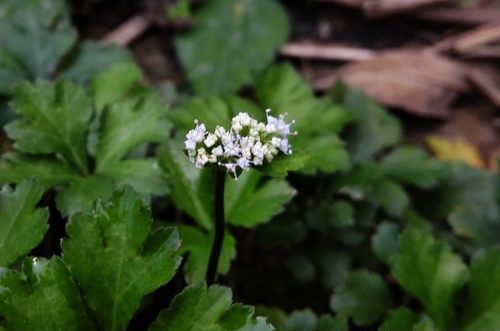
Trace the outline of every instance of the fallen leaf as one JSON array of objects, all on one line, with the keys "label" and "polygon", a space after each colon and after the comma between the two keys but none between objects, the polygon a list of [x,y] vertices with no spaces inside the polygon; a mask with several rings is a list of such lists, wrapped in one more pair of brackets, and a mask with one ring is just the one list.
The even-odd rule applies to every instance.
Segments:
[{"label": "fallen leaf", "polygon": [[443,161],[456,162],[462,162],[477,168],[485,168],[485,165],[477,148],[462,138],[450,139],[441,136],[429,135],[426,139],[427,144],[435,156]]}]

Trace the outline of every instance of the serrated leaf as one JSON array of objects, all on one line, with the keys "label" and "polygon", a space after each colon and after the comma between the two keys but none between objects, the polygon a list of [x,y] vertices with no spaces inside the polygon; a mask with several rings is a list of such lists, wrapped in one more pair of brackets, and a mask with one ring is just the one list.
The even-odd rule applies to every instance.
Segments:
[{"label": "serrated leaf", "polygon": [[43,185],[47,187],[66,183],[70,181],[80,179],[79,173],[62,161],[47,157],[43,157],[31,156],[19,153],[11,152],[4,153],[0,160],[0,184],[13,183],[19,183],[30,178],[34,177]]},{"label": "serrated leaf", "polygon": [[274,328],[268,324],[262,318],[252,319],[253,309],[249,307],[238,305],[232,305],[232,294],[230,289],[222,286],[214,285],[208,288],[203,282],[196,285],[192,285],[186,288],[178,295],[174,299],[169,309],[161,312],[160,313],[157,320],[151,325],[149,331],[213,331],[217,330],[224,331],[272,331]]},{"label": "serrated leaf", "polygon": [[36,208],[36,205],[40,199],[43,193],[43,187],[37,182],[31,180],[23,182],[16,187],[14,191],[6,185],[0,192],[0,266],[7,267],[19,258],[27,254],[41,242],[48,228],[48,212],[47,208]]},{"label": "serrated leaf", "polygon": [[69,61],[63,69],[59,76],[61,78],[66,78],[81,83],[87,82],[96,75],[109,68],[115,63],[117,63],[131,59],[131,55],[126,48],[110,45],[104,45],[90,41],[85,41],[79,44]]},{"label": "serrated leaf", "polygon": [[[19,63],[18,69],[23,69],[16,72],[16,75],[31,80],[37,77],[47,79],[54,75],[60,62],[73,46],[77,39],[77,32],[71,25],[66,2],[59,0],[52,1],[20,1],[16,4],[11,1],[0,4],[0,11],[6,12],[0,21],[0,47]],[[16,83],[15,79],[10,84]]]},{"label": "serrated leaf", "polygon": [[391,257],[398,253],[399,249],[398,239],[399,231],[400,233],[399,226],[395,223],[386,221],[381,223],[380,223],[375,234],[371,237],[371,246],[373,251],[378,258],[382,261],[388,263]]},{"label": "serrated leaf", "polygon": [[267,163],[260,167],[256,168],[259,171],[267,175],[274,177],[283,177],[287,176],[289,171],[296,171],[301,169],[308,164],[309,159],[312,158],[310,154],[302,152],[298,152],[291,155],[286,155],[280,154],[275,157],[270,163]]},{"label": "serrated leaf", "polygon": [[392,300],[390,290],[380,276],[371,272],[362,270],[351,273],[348,277],[344,285],[340,287],[332,297],[330,303],[330,307],[335,311],[342,316],[352,317],[355,323],[360,326],[372,324],[382,317],[382,316],[392,304]]},{"label": "serrated leaf", "polygon": [[109,166],[106,170],[102,172],[102,176],[112,179],[117,187],[131,186],[135,190],[140,193],[146,195],[162,195],[168,193],[169,189],[168,185],[168,181],[164,173],[160,167],[157,160],[149,158],[150,159],[133,159],[125,160]]},{"label": "serrated leaf", "polygon": [[295,194],[295,190],[283,179],[273,179],[266,181],[262,181],[262,175],[252,170],[243,174],[235,181],[228,177],[226,181],[225,202],[226,222],[234,225],[248,227],[253,227],[268,221],[275,215],[283,211],[285,204],[290,201]]},{"label": "serrated leaf", "polygon": [[377,103],[359,91],[347,91],[344,97],[344,105],[355,114],[357,119],[350,131],[347,138],[347,143],[349,151],[351,152],[353,161],[358,162],[365,161],[378,152],[397,143],[401,140],[402,132],[401,125],[398,120],[394,117],[385,109]]},{"label": "serrated leaf", "polygon": [[402,287],[419,299],[434,322],[439,329],[447,329],[454,317],[454,306],[457,295],[466,281],[468,274],[467,268],[459,256],[452,252],[449,246],[445,243],[434,239],[430,233],[424,229],[422,225],[410,225],[400,237],[400,253],[392,259],[392,273]]},{"label": "serrated leaf", "polygon": [[423,150],[411,147],[401,147],[393,151],[381,161],[380,165],[383,172],[388,176],[402,182],[410,184],[423,189],[434,187],[446,176],[448,170],[445,164],[428,156]]},{"label": "serrated leaf", "polygon": [[288,24],[286,14],[278,3],[273,0],[260,1],[242,0],[215,0],[205,4],[194,16],[195,26],[191,31],[176,37],[175,42],[177,53],[189,79],[198,93],[213,94],[235,92],[243,85],[251,82],[252,74],[264,68],[273,58],[278,47],[285,42],[288,34]]},{"label": "serrated leaf", "polygon": [[74,278],[82,290],[85,300],[92,311],[102,330],[124,330],[146,294],[150,293],[170,280],[179,264],[180,259],[176,253],[180,244],[177,232],[174,228],[159,228],[151,233],[152,222],[149,210],[145,208],[139,195],[130,190],[113,193],[111,201],[99,203],[93,212],[77,214],[71,217],[67,226],[68,238],[62,241],[62,245],[64,260],[70,268]]},{"label": "serrated leaf", "polygon": [[168,138],[170,126],[166,118],[166,105],[158,96],[150,95],[150,97],[137,99],[133,98],[112,104],[112,105],[104,110],[101,120],[100,134],[96,157],[96,172],[103,172],[108,167],[119,161],[129,153],[133,149],[145,143],[154,142],[160,142]]},{"label": "serrated leaf", "polygon": [[[206,233],[195,227],[184,225],[178,225],[177,227],[182,244],[179,253],[182,255],[189,253],[185,267],[185,278],[188,283],[196,283],[203,282],[205,278],[211,249],[213,242],[213,233],[210,232]],[[231,262],[236,256],[236,241],[227,230],[224,237],[223,244],[218,266],[218,274],[225,275],[229,270]]]},{"label": "serrated leaf", "polygon": [[82,88],[66,81],[61,81],[54,84],[40,82],[35,85],[25,84],[14,89],[13,109],[22,117],[6,126],[5,129],[9,137],[15,141],[14,147],[20,151],[32,154],[55,154],[77,169],[82,173],[87,173],[88,164],[86,147],[87,129],[92,112],[91,102]]},{"label": "serrated leaf", "polygon": [[111,197],[114,187],[114,183],[108,178],[100,176],[89,176],[87,177],[81,177],[78,179],[69,182],[69,186],[58,193],[56,199],[57,208],[64,216],[68,216],[80,212],[91,210],[98,199],[107,199]]},{"label": "serrated leaf", "polygon": [[389,312],[389,316],[387,317],[377,331],[396,331],[409,330],[407,331],[413,330],[413,327],[419,322],[420,318],[416,313],[411,310],[407,308],[398,308]]},{"label": "serrated leaf", "polygon": [[346,169],[350,163],[349,155],[345,151],[342,143],[335,133],[339,132],[345,125],[353,119],[352,115],[344,108],[335,105],[326,98],[316,98],[310,85],[288,64],[271,67],[259,76],[256,82],[256,93],[262,108],[271,108],[275,114],[288,113],[287,118],[295,121],[291,129],[298,131],[298,136],[291,136],[290,140],[294,153],[305,152],[311,155],[307,165],[300,172],[314,175],[318,170],[329,173]]},{"label": "serrated leaf", "polygon": [[80,297],[78,288],[71,279],[70,273],[58,257],[54,257],[50,260],[34,258],[26,259],[23,264],[22,273],[0,267],[0,329],[3,325],[7,330],[26,331],[36,330],[45,331],[81,331],[96,330],[86,313],[86,309]]},{"label": "serrated leaf", "polygon": [[142,77],[142,72],[135,62],[130,60],[128,61],[124,61],[113,64],[110,68],[100,73],[93,78],[91,82],[91,87],[95,100],[96,109],[100,109],[105,105],[117,100],[124,96]]},{"label": "serrated leaf", "polygon": [[166,172],[170,178],[171,190],[171,197],[177,207],[185,212],[192,217],[201,226],[206,229],[211,229],[213,226],[213,176],[208,168],[201,170],[194,167],[182,152],[183,147],[181,143],[177,141],[168,141],[158,149],[158,154],[160,165]]},{"label": "serrated leaf", "polygon": [[473,260],[470,269],[470,280],[468,286],[467,304],[463,313],[459,329],[468,331],[471,330],[494,330],[500,328],[500,247],[495,247],[487,252],[478,254]]}]

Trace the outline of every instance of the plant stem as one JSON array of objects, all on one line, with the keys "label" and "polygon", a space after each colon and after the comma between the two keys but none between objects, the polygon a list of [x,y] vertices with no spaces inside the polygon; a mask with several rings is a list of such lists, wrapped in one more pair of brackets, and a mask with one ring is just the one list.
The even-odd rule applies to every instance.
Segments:
[{"label": "plant stem", "polygon": [[215,225],[215,232],[206,275],[206,281],[208,285],[212,285],[216,279],[219,260],[223,244],[225,228],[224,199],[225,177],[226,173],[225,169],[220,168],[216,168],[215,173],[215,192],[214,203]]}]

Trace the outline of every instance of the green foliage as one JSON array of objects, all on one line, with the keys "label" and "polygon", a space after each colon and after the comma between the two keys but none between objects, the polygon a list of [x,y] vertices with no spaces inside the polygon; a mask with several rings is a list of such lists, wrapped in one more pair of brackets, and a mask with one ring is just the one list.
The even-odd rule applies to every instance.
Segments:
[{"label": "green foliage", "polygon": [[43,190],[40,184],[32,180],[21,183],[13,191],[9,186],[5,186],[0,192],[0,267],[7,267],[18,259],[26,254],[37,245],[39,244],[47,230],[48,210],[45,208],[35,208],[36,204],[40,200]]},{"label": "green foliage", "polygon": [[191,31],[177,37],[175,41],[177,53],[195,90],[201,94],[214,94],[235,92],[242,86],[251,82],[253,74],[261,70],[273,59],[275,51],[286,41],[289,29],[286,15],[280,5],[273,0],[258,1],[244,0],[215,0],[207,3],[198,11],[194,14],[195,26]]},{"label": "green foliage", "polygon": [[[20,117],[6,126],[7,135],[15,141],[14,146],[16,151],[3,155],[0,164],[0,183],[17,183],[33,176],[49,188],[56,185],[61,187],[57,200],[58,208],[66,215],[90,209],[98,198],[107,199],[115,187],[131,186],[146,197],[150,195],[165,194],[168,190],[165,176],[154,158],[136,160],[128,159],[128,155],[135,149],[148,143],[159,142],[167,138],[170,125],[166,118],[165,105],[158,97],[150,93],[143,96],[126,98],[107,105],[102,113],[96,111],[92,104],[92,99],[87,96],[83,88],[67,81],[53,83],[40,82],[36,85],[24,84],[15,89],[14,94],[13,106]],[[88,141],[95,137],[95,158],[90,154]]]},{"label": "green foliage", "polygon": [[394,257],[392,263],[393,267],[392,272],[401,286],[419,299],[437,327],[442,330],[450,327],[454,317],[454,312],[453,308],[458,294],[468,277],[468,271],[466,266],[458,255],[452,252],[449,246],[445,243],[434,239],[429,232],[424,229],[422,225],[410,225],[403,233],[400,238],[400,253]]},{"label": "green foliage", "polygon": [[71,217],[67,226],[68,238],[62,241],[64,261],[69,267],[77,284],[81,287],[86,302],[95,316],[102,330],[123,330],[139,307],[143,296],[153,291],[170,280],[173,276],[180,262],[177,252],[180,242],[176,230],[172,228],[161,228],[151,231],[152,222],[150,212],[144,207],[139,195],[130,190],[126,190],[122,193],[115,193],[110,202],[99,203],[93,212],[77,214]]},{"label": "green foliage", "polygon": [[184,291],[175,297],[169,309],[160,313],[158,318],[153,324],[149,330],[154,331],[207,331],[211,330],[232,331],[272,331],[273,327],[265,322],[263,318],[252,319],[253,308],[236,304],[232,304],[232,298],[231,289],[215,285],[208,288],[203,282],[199,284],[187,287]]},{"label": "green foliage", "polygon": [[391,311],[388,316],[378,330],[381,331],[388,331],[409,330],[413,330],[415,325],[419,322],[419,316],[411,310],[407,308],[398,308]]},{"label": "green foliage", "polygon": [[50,260],[35,258],[28,258],[23,262],[22,272],[0,268],[0,316],[0,327],[4,327],[9,330],[27,331],[31,330],[52,331],[79,331],[94,330],[95,328],[87,314],[85,307],[80,297],[78,288],[72,280],[68,270],[59,257],[54,257]]},{"label": "green foliage", "polygon": [[337,293],[333,295],[330,304],[332,309],[336,311],[340,316],[352,317],[357,325],[369,325],[378,320],[388,309],[392,303],[391,293],[383,280],[376,274],[363,270],[351,273],[348,277],[344,285],[340,287]]}]

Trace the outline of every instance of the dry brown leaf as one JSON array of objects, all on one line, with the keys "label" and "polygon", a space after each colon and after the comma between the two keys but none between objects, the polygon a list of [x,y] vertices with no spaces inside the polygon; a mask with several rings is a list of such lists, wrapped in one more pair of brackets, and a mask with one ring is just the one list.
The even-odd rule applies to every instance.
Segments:
[{"label": "dry brown leaf", "polygon": [[462,162],[477,168],[485,168],[485,165],[477,148],[462,138],[452,139],[434,135],[429,135],[426,139],[427,144],[435,156],[443,161],[456,162]]},{"label": "dry brown leaf", "polygon": [[333,75],[316,80],[314,84],[317,89],[324,90],[329,89],[338,78],[351,87],[363,90],[369,95],[387,105],[401,108],[413,114],[425,117],[443,118],[449,116],[449,105],[458,92],[467,91],[466,75],[467,71],[464,66],[445,57],[427,52],[419,51],[404,50],[383,53],[369,60],[343,66]]}]

